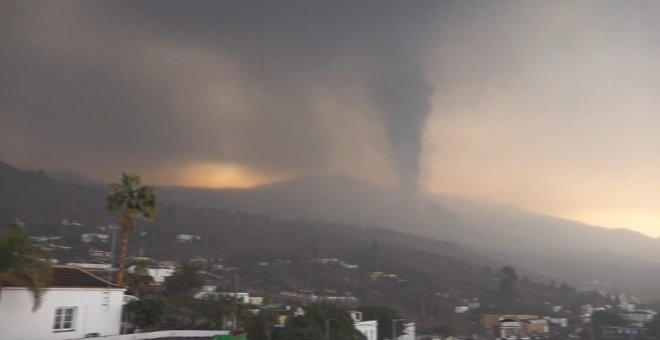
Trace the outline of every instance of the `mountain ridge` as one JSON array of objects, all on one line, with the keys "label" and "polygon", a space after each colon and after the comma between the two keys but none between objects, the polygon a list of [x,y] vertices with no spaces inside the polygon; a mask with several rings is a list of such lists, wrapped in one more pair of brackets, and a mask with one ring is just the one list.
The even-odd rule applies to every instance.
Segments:
[{"label": "mountain ridge", "polygon": [[[366,228],[374,226],[455,244],[468,251],[522,268],[528,268],[547,277],[561,278],[566,282],[582,286],[595,279],[606,282],[643,296],[660,297],[660,289],[655,288],[660,281],[660,267],[656,259],[660,258],[659,240],[631,231],[609,229],[533,213],[516,208],[498,206],[480,202],[467,204],[463,198],[402,195],[392,188],[381,187],[342,176],[321,176],[313,175],[249,189],[202,189],[171,187],[154,187],[165,211],[173,205],[231,210],[270,216],[340,223]],[[102,209],[106,191],[103,187],[68,184],[38,173],[26,172],[0,162],[0,184],[5,190],[0,193],[0,215],[9,218],[28,216],[35,210],[45,212],[41,217],[56,221],[67,218],[71,212],[84,211],[94,218],[94,222],[117,222]]]}]

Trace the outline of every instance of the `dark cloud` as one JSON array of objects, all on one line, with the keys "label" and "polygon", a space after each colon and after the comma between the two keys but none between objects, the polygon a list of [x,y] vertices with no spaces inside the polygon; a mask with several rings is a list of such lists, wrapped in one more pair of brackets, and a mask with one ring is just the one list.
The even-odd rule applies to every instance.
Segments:
[{"label": "dark cloud", "polygon": [[[362,164],[362,172],[380,168],[388,162],[401,180],[415,186],[418,176],[422,126],[429,111],[432,88],[425,76],[422,55],[429,25],[438,14],[437,2],[330,1],[226,2],[133,1],[129,2],[39,2],[9,3],[11,33],[4,36],[1,48],[4,60],[0,88],[1,129],[51,149],[51,156],[30,156],[29,146],[22,155],[25,165],[80,168],[65,161],[79,162],[91,169],[117,169],[122,163],[142,169],[144,164],[183,162],[216,162],[235,163],[265,171],[294,173],[331,170],[351,173],[356,159],[372,153],[385,153],[380,163]],[[363,139],[378,136],[383,129],[385,139],[376,143]],[[348,149],[340,138],[354,142]],[[13,143],[6,133],[3,143]]]}]

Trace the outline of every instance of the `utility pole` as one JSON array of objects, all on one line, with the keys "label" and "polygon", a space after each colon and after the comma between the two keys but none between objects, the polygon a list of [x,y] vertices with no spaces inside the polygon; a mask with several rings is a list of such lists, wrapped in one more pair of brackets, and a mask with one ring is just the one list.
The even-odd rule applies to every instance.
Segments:
[{"label": "utility pole", "polygon": [[392,340],[396,340],[396,323],[400,321],[404,321],[407,319],[393,319],[392,322]]},{"label": "utility pole", "polygon": [[235,333],[237,329],[238,317],[239,304],[238,297],[238,275],[234,275],[234,298],[235,304],[234,317],[234,321],[232,327]]},{"label": "utility pole", "polygon": [[115,266],[114,265],[114,261],[116,244],[116,235],[119,228],[115,223],[108,225],[108,229],[112,234],[111,246],[110,253],[111,253],[110,260],[111,267]]},{"label": "utility pole", "polygon": [[326,340],[330,340],[330,321],[336,320],[334,319],[326,319],[325,322],[325,338]]}]

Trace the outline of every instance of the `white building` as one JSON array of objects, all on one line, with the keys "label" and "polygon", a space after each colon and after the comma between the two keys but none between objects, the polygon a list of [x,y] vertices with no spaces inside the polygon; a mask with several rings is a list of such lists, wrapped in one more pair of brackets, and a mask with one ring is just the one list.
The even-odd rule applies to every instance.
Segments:
[{"label": "white building", "polygon": [[655,313],[648,311],[643,311],[639,311],[629,312],[620,314],[620,315],[623,319],[628,321],[641,324],[649,322],[655,317]]},{"label": "white building", "polygon": [[53,266],[52,271],[51,287],[45,289],[42,305],[33,312],[33,299],[28,289],[18,286],[13,286],[10,281],[2,281],[2,296],[0,300],[0,328],[3,339],[23,340],[42,339],[74,339],[94,336],[119,335],[125,288],[106,281],[80,268],[61,266]]},{"label": "white building", "polygon": [[458,314],[467,312],[471,309],[470,308],[469,306],[455,306],[454,309],[455,313],[459,313]]},{"label": "white building", "polygon": [[365,336],[369,340],[378,340],[378,320],[364,321],[362,320],[363,316],[361,311],[351,311],[350,313],[352,320],[353,318],[355,328]]},{"label": "white building", "polygon": [[[160,285],[164,283],[166,278],[173,275],[175,273],[175,269],[171,268],[152,268],[150,267],[146,269],[147,271],[147,275],[151,276],[154,280],[154,283]],[[128,267],[127,272],[132,274],[135,270],[135,265]]]},{"label": "white building", "polygon": [[179,234],[177,235],[176,236],[176,242],[179,243],[192,243],[197,241],[201,241],[202,238],[201,237],[197,235],[187,234]]},{"label": "white building", "polygon": [[235,295],[238,302],[246,304],[250,304],[251,300],[249,292],[240,292],[236,293],[232,292],[224,292],[208,291],[202,290],[194,295],[194,298],[200,300],[206,300],[211,299],[209,300],[217,299],[223,297],[233,299]]},{"label": "white building", "polygon": [[412,323],[407,323],[403,325],[403,334],[398,337],[397,336],[397,340],[415,340],[416,338],[416,327],[415,323],[410,322]]},{"label": "white building", "polygon": [[81,234],[81,241],[85,243],[89,243],[97,240],[103,242],[107,242],[109,238],[110,237],[106,234],[94,233],[85,233]]}]

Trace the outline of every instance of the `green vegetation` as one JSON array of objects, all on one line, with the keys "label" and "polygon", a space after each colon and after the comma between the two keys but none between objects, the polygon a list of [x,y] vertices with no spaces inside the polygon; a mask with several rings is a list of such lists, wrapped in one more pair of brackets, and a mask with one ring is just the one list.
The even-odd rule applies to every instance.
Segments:
[{"label": "green vegetation", "polygon": [[608,311],[595,311],[591,316],[591,329],[594,333],[596,339],[601,339],[601,327],[606,326],[625,327],[629,324],[616,313]]},{"label": "green vegetation", "polygon": [[[499,292],[503,300],[507,302],[512,302],[516,299],[518,292],[516,285],[518,278],[517,274],[514,268],[508,266],[504,266],[501,270],[501,274],[500,287]],[[554,280],[553,282],[551,286],[554,286]]]},{"label": "green vegetation", "polygon": [[204,284],[204,280],[198,272],[198,268],[192,265],[186,263],[171,276],[166,278],[165,283],[166,293],[171,294],[188,293],[197,288],[200,288]]},{"label": "green vegetation", "polygon": [[32,245],[28,236],[20,225],[16,224],[10,224],[7,229],[0,233],[0,289],[2,280],[3,281],[24,286],[28,288],[32,294],[33,298],[33,309],[35,310],[40,306],[43,295],[43,288],[49,284],[50,280],[50,265],[48,261],[42,253]]},{"label": "green vegetation", "polygon": [[120,183],[114,183],[110,185],[111,193],[107,196],[106,205],[107,210],[111,213],[120,212],[122,216],[121,226],[122,228],[122,237],[117,278],[117,283],[123,286],[125,272],[126,258],[128,251],[128,244],[131,233],[136,229],[136,220],[141,217],[151,221],[155,220],[156,198],[151,187],[141,185],[141,180],[139,176],[135,174],[128,175],[123,173]]},{"label": "green vegetation", "polygon": [[126,282],[128,285],[131,292],[136,296],[140,296],[143,290],[148,287],[154,283],[154,278],[148,275],[147,262],[143,260],[134,262],[134,271],[126,276]]},{"label": "green vegetation", "polygon": [[133,321],[140,329],[147,330],[153,329],[163,321],[165,314],[165,299],[161,297],[152,295],[148,295],[141,299],[130,303],[126,305],[126,311],[129,315],[129,319]]},{"label": "green vegetation", "polygon": [[644,325],[647,329],[647,334],[656,338],[660,337],[660,317],[656,316],[648,323]]},{"label": "green vegetation", "polygon": [[277,340],[294,340],[301,339],[313,340],[334,339],[357,340],[365,339],[363,335],[355,329],[353,321],[347,311],[340,306],[334,304],[324,303],[315,303],[305,307],[305,315],[289,318],[287,321],[286,327]]},{"label": "green vegetation", "polygon": [[248,313],[247,316],[246,329],[250,337],[250,340],[268,340],[272,339],[273,327],[277,320],[277,315],[272,311],[268,309],[262,309],[256,314]]}]

